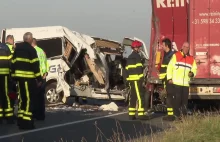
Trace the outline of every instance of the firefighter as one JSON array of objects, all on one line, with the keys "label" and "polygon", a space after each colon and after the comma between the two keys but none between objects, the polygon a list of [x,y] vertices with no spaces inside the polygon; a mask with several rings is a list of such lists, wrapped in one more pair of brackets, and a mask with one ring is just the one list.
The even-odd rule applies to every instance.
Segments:
[{"label": "firefighter", "polygon": [[18,85],[19,93],[19,98],[20,98],[18,110],[18,117],[17,124],[19,127],[19,129],[31,129],[35,128],[34,123],[32,111],[33,111],[33,104],[35,100],[33,98],[37,89],[36,88],[36,87],[41,85],[42,81],[39,65],[39,60],[35,49],[31,46],[33,38],[32,33],[28,32],[24,34],[23,38],[24,42],[19,44],[15,49],[12,59],[11,66],[11,72],[13,79],[17,81]]},{"label": "firefighter", "polygon": [[[133,120],[137,118],[135,117],[136,111],[136,102],[138,99],[138,119],[150,119],[150,115],[146,115],[144,108],[145,103],[150,103],[148,102],[144,102],[144,93],[145,95],[144,90],[145,92],[143,85],[142,87],[144,80],[143,69],[143,65],[141,62],[141,57],[139,53],[142,46],[142,43],[138,41],[134,40],[136,41],[133,41],[131,47],[133,51],[132,52],[128,57],[126,63],[126,68],[127,76],[126,80],[129,82],[131,89],[131,91],[129,103],[129,119]],[[148,106],[150,105],[145,105]]]},{"label": "firefighter", "polygon": [[[172,97],[172,92],[168,92],[171,91],[173,86],[172,84],[168,84],[166,74],[167,76],[167,66],[170,60],[174,53],[174,51],[172,51],[172,47],[171,47],[172,45],[171,40],[168,38],[166,38],[162,40],[162,47],[164,51],[164,55],[163,59],[159,72],[160,72],[159,75],[159,80],[160,78],[162,80],[162,84],[164,84],[164,89],[161,93],[162,96],[161,97],[162,101],[165,97],[166,98],[166,102],[167,110],[171,108],[172,108],[172,101],[171,103]],[[162,119],[165,119],[166,121],[167,116],[166,116]]]},{"label": "firefighter", "polygon": [[0,122],[1,124],[4,117],[6,119],[8,124],[12,124],[14,123],[13,118],[13,106],[11,102],[11,100],[9,96],[9,87],[10,69],[10,65],[11,55],[10,50],[6,44],[1,43],[0,46]]},{"label": "firefighter", "polygon": [[173,56],[168,65],[167,70],[167,79],[169,84],[173,84],[173,93],[172,100],[174,105],[172,109],[171,107],[168,112],[169,117],[170,116],[168,120],[174,120],[177,118],[181,119],[181,114],[184,115],[188,114],[187,113],[188,98],[189,92],[189,80],[196,75],[197,70],[197,66],[195,61],[193,57],[189,53],[189,48],[190,50],[189,44],[188,42],[184,42],[181,51],[176,52]]},{"label": "firefighter", "polygon": [[[9,82],[9,97],[11,101],[12,105],[13,107],[17,98],[16,87],[16,82],[14,82],[10,77]],[[14,39],[13,35],[8,35],[6,38],[6,44],[10,50],[10,53],[13,55],[15,47],[14,40]]]},{"label": "firefighter", "polygon": [[34,111],[34,117],[38,120],[44,120],[45,118],[45,100],[44,96],[45,92],[46,78],[46,77],[48,73],[48,65],[47,58],[45,53],[37,44],[37,40],[34,38],[33,37],[32,47],[34,47],[37,53],[40,64],[40,70],[43,82],[41,86],[38,88],[38,92],[36,96],[35,101],[36,104],[34,106],[35,110]]},{"label": "firefighter", "polygon": [[6,38],[6,44],[9,48],[11,52],[12,55],[14,52],[14,47],[15,49],[14,44],[14,39],[13,35],[8,35]]}]

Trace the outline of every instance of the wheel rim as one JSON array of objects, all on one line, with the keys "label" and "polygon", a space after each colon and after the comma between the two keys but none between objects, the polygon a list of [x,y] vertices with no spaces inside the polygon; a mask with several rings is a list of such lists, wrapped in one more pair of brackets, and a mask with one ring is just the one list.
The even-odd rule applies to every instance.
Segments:
[{"label": "wheel rim", "polygon": [[48,90],[46,94],[46,98],[48,102],[53,103],[57,103],[59,99],[59,97],[60,97],[58,93],[55,92],[57,91],[53,88],[52,88]]}]

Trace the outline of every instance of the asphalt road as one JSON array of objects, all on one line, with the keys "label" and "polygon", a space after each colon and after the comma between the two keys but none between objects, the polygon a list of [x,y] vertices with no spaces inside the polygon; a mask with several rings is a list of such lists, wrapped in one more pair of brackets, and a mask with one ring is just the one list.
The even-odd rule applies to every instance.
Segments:
[{"label": "asphalt road", "polygon": [[114,112],[92,111],[85,111],[81,110],[75,111],[65,111],[68,109],[62,109],[64,110],[48,111],[46,114],[46,120],[42,122],[36,120],[36,129],[32,130],[24,131],[19,130],[16,125],[8,125],[4,124],[0,126],[0,142],[62,142],[70,142],[68,141],[75,142],[85,141],[90,142],[102,141],[107,141],[107,139],[115,139],[119,137],[123,138],[122,132],[126,139],[131,139],[139,137],[142,135],[150,135],[153,133],[160,132],[167,128],[169,125],[167,122],[163,123],[161,117],[164,114],[154,114],[154,118],[152,120],[144,121],[139,121],[137,120],[133,121],[129,121],[125,109],[123,109],[118,112]]}]

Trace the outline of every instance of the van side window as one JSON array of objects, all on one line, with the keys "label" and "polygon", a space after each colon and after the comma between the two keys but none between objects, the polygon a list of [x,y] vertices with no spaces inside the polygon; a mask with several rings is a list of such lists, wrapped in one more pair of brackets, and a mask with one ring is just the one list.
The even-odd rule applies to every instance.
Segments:
[{"label": "van side window", "polygon": [[62,39],[60,38],[55,38],[55,39],[39,40],[37,40],[37,45],[43,49],[47,56],[47,58],[53,57],[56,56],[62,55]]},{"label": "van side window", "polygon": [[[53,57],[56,56],[62,55],[62,39],[60,38],[56,38],[52,39],[37,39],[37,45],[41,48],[43,49],[46,54],[47,58]],[[21,43],[16,43],[16,45],[18,45]]]}]

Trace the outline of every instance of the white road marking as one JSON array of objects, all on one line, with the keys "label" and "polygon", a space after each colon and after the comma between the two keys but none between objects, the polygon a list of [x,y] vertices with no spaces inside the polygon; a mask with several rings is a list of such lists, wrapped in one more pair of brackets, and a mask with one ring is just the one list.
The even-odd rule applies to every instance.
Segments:
[{"label": "white road marking", "polygon": [[70,125],[82,123],[86,122],[100,119],[107,118],[111,117],[116,116],[127,113],[128,112],[120,112],[122,113],[118,113],[104,116],[97,117],[88,119],[75,121],[66,123],[60,124],[55,125],[41,128],[33,129],[34,130],[29,130],[22,132],[15,133],[11,134],[5,135],[0,136],[0,140],[1,139],[12,137],[26,134],[40,131],[51,129],[65,126]]}]

